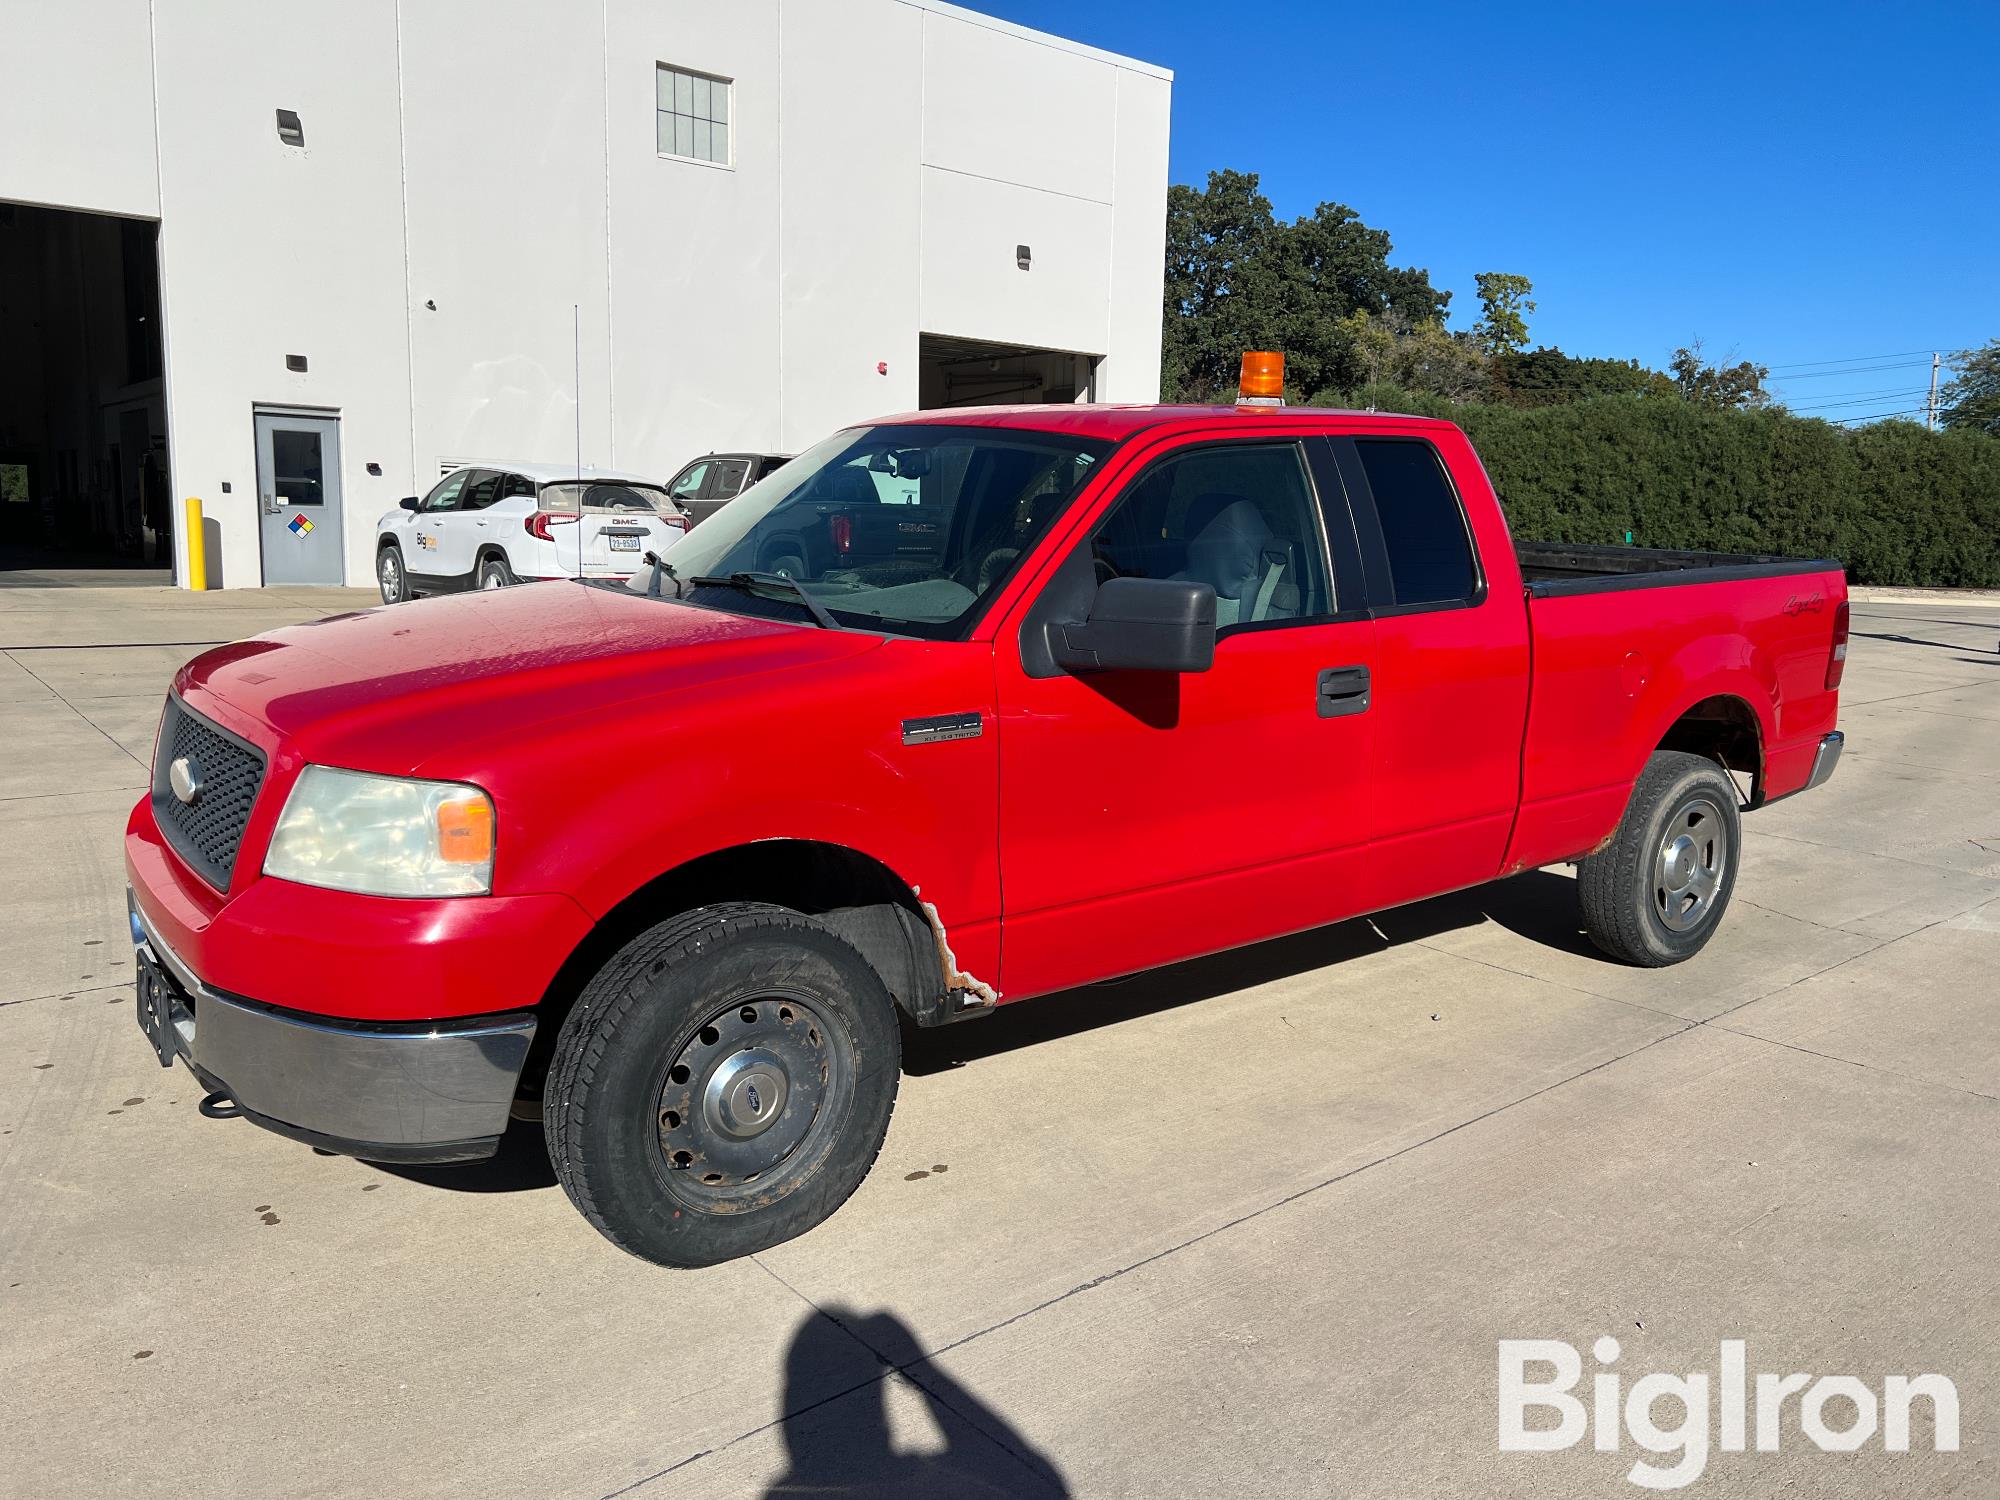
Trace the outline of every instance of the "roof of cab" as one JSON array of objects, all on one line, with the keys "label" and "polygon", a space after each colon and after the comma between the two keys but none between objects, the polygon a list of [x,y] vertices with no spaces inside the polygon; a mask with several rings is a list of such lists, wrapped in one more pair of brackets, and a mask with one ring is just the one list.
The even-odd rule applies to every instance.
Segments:
[{"label": "roof of cab", "polygon": [[941,408],[882,417],[877,424],[939,424],[1005,427],[1074,434],[1118,441],[1140,431],[1166,426],[1208,424],[1221,420],[1260,422],[1296,429],[1304,418],[1315,424],[1329,420],[1386,421],[1429,427],[1449,426],[1441,419],[1403,414],[1301,406],[1081,404],[1035,404],[1025,405]]}]

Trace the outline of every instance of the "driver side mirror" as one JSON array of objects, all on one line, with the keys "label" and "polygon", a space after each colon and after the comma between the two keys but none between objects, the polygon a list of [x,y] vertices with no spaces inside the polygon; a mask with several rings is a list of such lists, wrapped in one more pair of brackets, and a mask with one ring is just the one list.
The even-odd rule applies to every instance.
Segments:
[{"label": "driver side mirror", "polygon": [[1212,665],[1216,641],[1216,593],[1210,584],[1191,581],[1114,577],[1097,586],[1085,620],[1079,623],[1052,623],[1048,629],[1050,649],[1057,665],[1069,671],[1130,670],[1182,673],[1207,671]]},{"label": "driver side mirror", "polygon": [[400,508],[411,512],[418,511],[420,504],[420,497],[414,496],[405,496],[398,503]]}]

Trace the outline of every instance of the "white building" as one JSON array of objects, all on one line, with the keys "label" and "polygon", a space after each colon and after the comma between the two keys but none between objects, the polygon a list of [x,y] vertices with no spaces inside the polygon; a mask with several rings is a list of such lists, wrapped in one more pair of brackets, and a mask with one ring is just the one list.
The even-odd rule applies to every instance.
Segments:
[{"label": "white building", "polygon": [[[0,350],[0,548],[146,547],[169,502],[204,501],[211,587],[293,578],[368,584],[375,518],[456,461],[573,459],[590,464],[667,475],[707,450],[796,451],[840,424],[896,410],[988,400],[1151,400],[1157,396],[1170,79],[1167,71],[928,0],[0,0],[10,68],[0,95]],[[273,427],[279,468],[307,472],[322,441],[316,545],[295,536],[296,496],[267,516]],[[288,436],[284,416],[334,418]]]}]

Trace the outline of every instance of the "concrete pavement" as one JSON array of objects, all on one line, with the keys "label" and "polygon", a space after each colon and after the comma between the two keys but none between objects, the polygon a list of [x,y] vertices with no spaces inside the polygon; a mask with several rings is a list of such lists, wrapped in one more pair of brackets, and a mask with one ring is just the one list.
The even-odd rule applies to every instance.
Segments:
[{"label": "concrete pavement", "polygon": [[1550,872],[1014,1010],[915,1040],[892,1132],[872,1178],[827,1226],[755,1259],[696,1273],[667,1273],[619,1255],[568,1209],[528,1128],[491,1164],[445,1172],[368,1166],[195,1114],[193,1079],[155,1067],[133,1024],[117,833],[139,788],[166,675],[201,645],[367,600],[362,593],[0,590],[0,923],[0,1366],[10,1421],[0,1495],[151,1495],[196,1485],[225,1494],[725,1497],[791,1485],[840,1493],[1620,1495],[1639,1451],[1496,1452],[1496,1340],[1561,1339],[1582,1350],[1616,1337],[1618,1373],[1715,1371],[1719,1340],[1746,1339],[1751,1371],[1949,1375],[1962,1401],[1962,1452],[1937,1455],[1919,1402],[1910,1454],[1819,1452],[1787,1407],[1779,1453],[1710,1453],[1694,1495],[1976,1496],[2000,1493],[2000,1217],[2000,617],[1925,603],[1857,605],[1843,716],[1850,748],[1829,787],[1750,816],[1736,899],[1718,939],[1686,966],[1650,973],[1607,963],[1578,934],[1568,872]]}]

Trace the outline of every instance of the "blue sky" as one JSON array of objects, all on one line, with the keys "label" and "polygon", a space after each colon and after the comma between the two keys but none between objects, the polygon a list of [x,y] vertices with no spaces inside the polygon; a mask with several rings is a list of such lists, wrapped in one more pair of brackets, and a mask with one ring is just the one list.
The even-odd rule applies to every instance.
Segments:
[{"label": "blue sky", "polygon": [[1257,171],[1281,216],[1297,216],[1323,200],[1344,202],[1395,239],[1394,263],[1421,266],[1453,293],[1451,327],[1467,328],[1477,315],[1473,275],[1486,269],[1523,273],[1536,284],[1531,336],[1575,354],[1634,357],[1657,367],[1697,335],[1710,354],[1771,365],[1773,389],[1796,408],[1835,419],[1921,406],[1930,350],[1974,346],[2000,334],[2000,4],[1792,4],[1358,5],[1290,0],[1238,5],[1188,0],[971,0],[980,11],[1173,68],[1172,181],[1200,183],[1214,167]]}]

